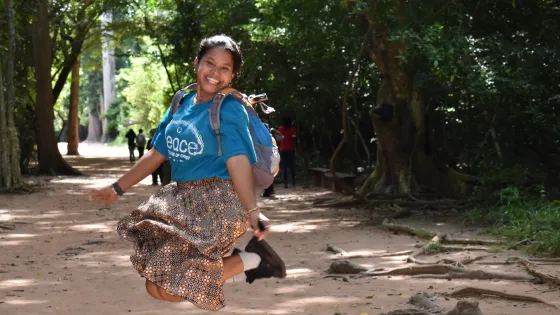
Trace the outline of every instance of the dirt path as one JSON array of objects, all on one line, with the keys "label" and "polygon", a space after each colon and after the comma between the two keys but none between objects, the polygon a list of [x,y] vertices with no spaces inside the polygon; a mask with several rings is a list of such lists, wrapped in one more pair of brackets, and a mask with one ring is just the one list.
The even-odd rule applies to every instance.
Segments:
[{"label": "dirt path", "polygon": [[[132,252],[131,243],[121,240],[115,230],[116,222],[157,189],[146,179],[108,209],[102,209],[88,200],[87,190],[110,182],[129,167],[126,149],[80,144],[82,156],[69,158],[71,164],[91,176],[80,178],[31,178],[42,186],[33,195],[0,195],[0,223],[6,227],[0,229],[0,314],[58,314],[207,314],[188,303],[171,304],[154,300],[145,293],[143,280],[130,265],[129,256]],[[379,254],[413,249],[418,240],[409,236],[397,235],[359,223],[368,219],[366,211],[313,208],[312,199],[329,193],[319,189],[277,189],[276,200],[261,199],[259,203],[275,225],[268,239],[287,262],[288,275],[286,279],[259,280],[249,286],[241,277],[231,280],[225,286],[227,305],[220,313],[227,314],[378,314],[396,309],[408,308],[407,298],[420,291],[431,293],[449,292],[467,286],[477,286],[509,293],[538,296],[548,302],[560,304],[560,293],[544,285],[507,281],[435,280],[397,276],[365,277],[347,283],[341,279],[324,278],[334,255],[325,251],[326,244],[334,244],[348,251]],[[485,315],[498,314],[560,314],[558,310],[539,304],[483,298],[479,305]],[[389,268],[408,266],[403,260],[404,256],[395,257],[351,259],[355,263],[370,268]],[[456,237],[472,235],[473,231],[461,230],[447,223],[427,218],[422,222],[414,218],[408,223],[446,231]],[[457,300],[437,296],[436,304],[451,310]],[[478,266],[486,270],[521,271],[520,267],[512,266]],[[509,252],[496,254],[490,259],[498,261],[520,253]],[[249,240],[247,234],[240,243],[244,245]],[[459,254],[475,256],[480,253]]]}]

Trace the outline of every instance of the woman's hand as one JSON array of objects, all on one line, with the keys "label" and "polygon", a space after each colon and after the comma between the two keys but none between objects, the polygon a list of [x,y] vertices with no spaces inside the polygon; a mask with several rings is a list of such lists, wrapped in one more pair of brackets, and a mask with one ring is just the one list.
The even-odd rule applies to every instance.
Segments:
[{"label": "woman's hand", "polygon": [[116,200],[118,196],[113,189],[111,185],[104,187],[103,188],[90,190],[89,193],[91,200],[98,203],[102,203],[105,202],[106,207],[108,207]]},{"label": "woman's hand", "polygon": [[[250,224],[253,230],[253,235],[259,239],[257,240],[261,240],[263,239],[267,236],[270,231],[270,226],[271,226],[270,222],[268,218],[258,211],[252,211],[250,214]],[[264,227],[263,231],[259,228]],[[259,226],[259,222],[261,222],[261,226]]]}]

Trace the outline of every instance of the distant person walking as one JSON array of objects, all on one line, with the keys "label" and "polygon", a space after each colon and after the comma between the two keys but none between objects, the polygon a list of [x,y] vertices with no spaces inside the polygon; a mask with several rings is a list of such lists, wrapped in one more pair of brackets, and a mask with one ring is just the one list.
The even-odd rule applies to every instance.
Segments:
[{"label": "distant person walking", "polygon": [[296,183],[295,178],[295,150],[296,132],[296,128],[292,124],[292,119],[289,117],[285,117],[281,126],[277,130],[283,137],[281,142],[279,148],[281,159],[281,170],[285,188],[288,188],[288,168],[291,172],[292,184],[294,187]]},{"label": "distant person walking", "polygon": [[[158,184],[158,178],[159,176],[159,180],[162,184],[164,183],[163,176],[163,164],[162,164],[153,172],[152,173],[152,185],[157,186]],[[150,132],[150,137],[147,142],[147,149],[148,151],[152,149],[153,147],[153,141],[156,129],[151,129]]]},{"label": "distant person walking", "polygon": [[139,160],[144,155],[144,151],[146,147],[146,138],[144,134],[143,133],[143,129],[141,129],[140,128],[139,133],[136,137],[136,144],[139,154]]},{"label": "distant person walking", "polygon": [[126,137],[128,141],[129,157],[130,162],[133,163],[135,160],[135,153],[134,153],[136,148],[135,141],[136,137],[136,133],[131,129],[126,133],[125,137]]}]

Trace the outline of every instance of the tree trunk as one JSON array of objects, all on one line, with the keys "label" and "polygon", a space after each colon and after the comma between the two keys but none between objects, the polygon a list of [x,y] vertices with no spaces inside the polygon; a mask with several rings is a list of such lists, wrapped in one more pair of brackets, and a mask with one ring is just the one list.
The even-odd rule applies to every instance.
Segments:
[{"label": "tree trunk", "polygon": [[387,26],[372,19],[376,29],[369,48],[369,55],[382,74],[382,81],[378,91],[376,104],[369,113],[377,138],[377,163],[375,169],[361,188],[360,195],[371,191],[383,193],[408,194],[419,192],[421,188],[432,190],[444,195],[461,196],[469,193],[470,185],[464,180],[469,176],[459,174],[448,167],[441,164],[424,149],[427,140],[425,120],[426,107],[422,90],[414,85],[413,80],[414,75],[413,70],[403,59],[397,56],[406,56],[406,41],[392,41],[387,38]]},{"label": "tree trunk", "polygon": [[101,92],[99,92],[99,103],[93,108],[90,107],[88,118],[88,134],[86,142],[100,142],[102,135],[102,122],[99,118],[100,113],[103,106],[103,96]]},{"label": "tree trunk", "polygon": [[38,151],[39,173],[55,174],[75,175],[80,174],[70,166],[62,157],[57,146],[54,125],[53,94],[51,82],[51,66],[52,60],[51,51],[51,41],[49,31],[48,8],[47,0],[37,0],[34,20],[33,25],[33,41],[34,61],[36,84],[36,95],[38,95],[36,103],[36,109],[38,132],[37,141]]},{"label": "tree trunk", "polygon": [[79,125],[78,104],[79,98],[80,76],[80,61],[79,56],[75,62],[72,71],[72,77],[70,97],[70,102],[68,122],[68,134],[67,155],[79,155],[78,151],[79,139]]},{"label": "tree trunk", "polygon": [[4,91],[3,76],[0,68],[0,189],[7,189],[10,181],[9,180],[11,174],[9,174],[10,170],[6,161],[9,161],[10,148],[8,139],[4,136],[7,132],[6,123],[7,125],[6,117],[7,107],[4,98]]},{"label": "tree trunk", "polygon": [[5,6],[7,11],[9,40],[7,64],[7,104],[4,100],[4,88],[2,75],[0,69],[0,148],[1,152],[0,157],[0,190],[17,188],[22,185],[21,171],[19,165],[19,141],[13,118],[15,103],[14,71],[15,49],[14,13],[12,0],[5,0]]},{"label": "tree trunk", "polygon": [[[103,97],[104,97],[102,110],[100,114],[103,116],[107,111],[114,100],[116,95],[115,92],[115,79],[116,69],[112,36],[112,32],[104,29],[102,35],[102,45],[103,67]],[[108,142],[108,123],[107,118],[103,118],[102,123],[102,142]],[[112,22],[112,12],[107,12],[102,15],[102,27],[104,28]]]},{"label": "tree trunk", "polygon": [[101,138],[102,130],[102,123],[100,119],[96,116],[94,114],[90,113],[88,117],[88,136],[85,142],[100,142]]}]

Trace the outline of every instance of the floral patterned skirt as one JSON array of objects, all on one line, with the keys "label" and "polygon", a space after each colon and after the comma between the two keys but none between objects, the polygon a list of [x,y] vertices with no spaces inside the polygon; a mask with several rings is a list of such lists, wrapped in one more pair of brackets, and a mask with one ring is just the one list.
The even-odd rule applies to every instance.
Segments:
[{"label": "floral patterned skirt", "polygon": [[132,264],[142,276],[156,284],[170,294],[182,297],[200,308],[207,310],[217,310],[225,306],[222,280],[223,266],[222,257],[230,251],[238,239],[246,232],[248,217],[241,204],[230,180],[212,178],[208,179],[176,184],[172,183],[160,189],[127,216],[118,222],[117,231],[124,238],[134,243],[135,254],[131,255]]}]

